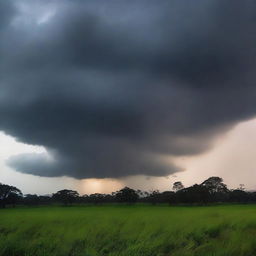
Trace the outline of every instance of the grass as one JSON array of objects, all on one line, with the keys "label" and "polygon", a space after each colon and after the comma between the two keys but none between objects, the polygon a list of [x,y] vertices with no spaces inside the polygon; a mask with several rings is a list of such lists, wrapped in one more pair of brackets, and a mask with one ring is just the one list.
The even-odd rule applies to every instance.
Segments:
[{"label": "grass", "polygon": [[191,207],[148,206],[136,205],[134,206],[95,206],[73,207],[48,207],[8,209],[0,210],[0,256],[7,256],[123,256],[230,256],[251,256],[256,255],[256,205],[233,205],[225,206]]}]

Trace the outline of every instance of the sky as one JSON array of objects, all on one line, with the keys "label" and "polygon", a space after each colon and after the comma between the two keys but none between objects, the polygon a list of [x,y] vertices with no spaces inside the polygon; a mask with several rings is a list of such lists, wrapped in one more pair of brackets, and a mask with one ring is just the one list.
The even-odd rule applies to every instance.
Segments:
[{"label": "sky", "polygon": [[255,69],[256,65],[256,15],[255,1],[225,0],[172,1],[134,0],[86,1],[0,0],[0,182],[16,185],[25,193],[48,194],[63,188],[77,189],[80,193],[111,192],[126,186],[148,190],[168,190],[174,181],[181,180],[186,186],[201,182],[210,176],[221,176],[228,185],[235,187],[244,182],[246,189],[256,189],[253,182],[256,139]]}]

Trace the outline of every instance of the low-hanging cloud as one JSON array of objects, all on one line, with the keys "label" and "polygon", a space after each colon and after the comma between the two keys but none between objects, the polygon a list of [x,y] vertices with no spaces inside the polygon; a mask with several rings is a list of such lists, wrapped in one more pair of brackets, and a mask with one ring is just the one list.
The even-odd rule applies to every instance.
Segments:
[{"label": "low-hanging cloud", "polygon": [[26,143],[45,146],[51,156],[30,154],[14,156],[8,160],[8,164],[18,171],[41,176],[69,176],[79,178],[95,178],[118,177],[141,174],[151,176],[163,176],[180,171],[180,167],[165,161],[166,157],[198,154],[210,148],[213,139],[218,134],[225,131],[241,120],[252,118],[256,112],[255,98],[256,94],[255,78],[256,58],[256,8],[254,1],[226,0],[209,0],[189,1],[171,0],[155,1],[151,0],[129,1],[125,0],[117,1],[16,1],[0,1],[0,24],[0,129]]}]

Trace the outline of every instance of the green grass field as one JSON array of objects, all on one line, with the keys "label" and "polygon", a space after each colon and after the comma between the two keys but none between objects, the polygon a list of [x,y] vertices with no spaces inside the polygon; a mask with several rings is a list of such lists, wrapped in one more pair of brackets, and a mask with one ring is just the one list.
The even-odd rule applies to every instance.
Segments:
[{"label": "green grass field", "polygon": [[198,207],[138,206],[97,206],[69,207],[48,207],[8,209],[0,210],[0,256],[7,256],[80,256],[102,256],[106,255],[117,256],[177,256],[199,255],[206,256],[217,255],[234,256],[238,255],[251,256],[256,255],[256,205],[241,205]]}]

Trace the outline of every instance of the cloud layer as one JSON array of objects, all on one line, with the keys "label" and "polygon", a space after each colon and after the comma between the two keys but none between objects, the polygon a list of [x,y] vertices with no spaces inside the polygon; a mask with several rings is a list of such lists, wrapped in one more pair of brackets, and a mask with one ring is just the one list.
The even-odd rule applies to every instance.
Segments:
[{"label": "cloud layer", "polygon": [[60,176],[64,175],[79,178],[92,178],[118,177],[141,174],[152,176],[164,176],[182,169],[165,161],[166,157],[198,154],[208,149],[216,135],[227,130],[239,121],[253,117],[256,112],[255,96],[256,40],[256,7],[254,1],[226,0],[202,0],[196,1],[164,0],[160,2],[151,0],[129,1],[125,0],[117,1],[39,1],[0,1],[0,129],[26,143],[45,146],[51,156],[30,154],[14,156],[7,163],[18,171],[43,176]]}]

